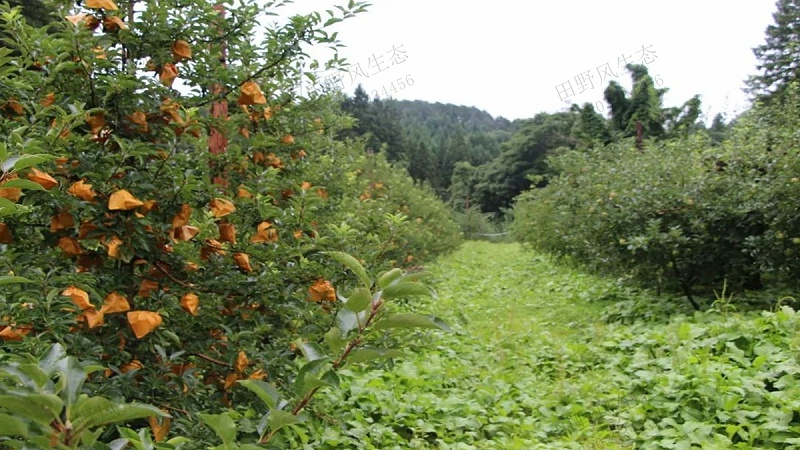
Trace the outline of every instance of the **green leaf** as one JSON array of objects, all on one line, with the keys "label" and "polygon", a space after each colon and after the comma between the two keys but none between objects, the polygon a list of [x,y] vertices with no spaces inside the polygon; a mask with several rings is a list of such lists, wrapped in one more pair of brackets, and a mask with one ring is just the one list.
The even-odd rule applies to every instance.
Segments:
[{"label": "green leaf", "polygon": [[402,276],[403,272],[400,268],[395,268],[386,272],[379,277],[378,281],[378,285],[382,288],[386,287],[396,280]]},{"label": "green leaf", "polygon": [[327,371],[320,377],[320,381],[324,382],[327,385],[336,388],[340,387],[340,379],[337,373],[332,369]]},{"label": "green leaf", "polygon": [[344,306],[349,310],[357,313],[363,311],[368,308],[371,303],[372,299],[372,295],[369,289],[361,287],[361,288],[356,289],[354,293],[348,298]]},{"label": "green leaf", "polygon": [[7,199],[3,198],[0,198],[0,213],[7,214],[8,214],[12,213],[18,209],[16,204],[15,204]]},{"label": "green leaf", "polygon": [[362,348],[352,352],[347,359],[348,364],[354,364],[379,359],[385,359],[405,356],[403,352],[395,349],[389,349],[369,347],[366,348]]},{"label": "green leaf", "polygon": [[56,343],[49,348],[47,353],[40,361],[40,366],[45,373],[49,376],[55,372],[58,362],[66,357],[66,351],[60,343]]},{"label": "green leaf", "polygon": [[23,395],[0,395],[0,407],[14,413],[17,418],[21,416],[46,426],[59,417],[63,408],[64,404],[63,400],[58,396],[51,394],[25,394]]},{"label": "green leaf", "polygon": [[50,381],[48,375],[40,368],[38,364],[29,363],[23,364],[17,364],[13,363],[5,367],[0,368],[0,370],[14,376],[24,385],[34,390],[40,389]]},{"label": "green leaf", "polygon": [[284,427],[295,424],[301,422],[300,418],[288,412],[280,410],[271,410],[268,417],[267,422],[268,426],[272,431],[276,431]]},{"label": "green leaf", "polygon": [[348,341],[342,338],[342,334],[341,330],[337,327],[333,327],[324,335],[324,339],[331,353],[334,354],[338,353],[340,350],[344,348]]},{"label": "green leaf", "polygon": [[250,390],[256,394],[266,405],[270,409],[275,408],[280,398],[280,395],[278,391],[272,384],[259,380],[238,380],[237,383]]},{"label": "green leaf", "polygon": [[34,282],[24,277],[14,276],[0,276],[0,285],[12,284],[25,283],[32,283]]},{"label": "green leaf", "polygon": [[341,334],[346,336],[352,329],[357,329],[359,325],[358,320],[357,313],[348,310],[343,308],[337,313],[336,320],[338,328],[341,330]]},{"label": "green leaf", "polygon": [[415,282],[400,281],[392,284],[383,290],[382,294],[383,298],[388,300],[390,299],[409,296],[417,296],[421,295],[434,297],[435,295],[431,288],[421,283]]},{"label": "green leaf", "polygon": [[423,328],[440,329],[446,331],[452,331],[442,320],[432,316],[412,313],[404,313],[400,314],[395,314],[387,316],[373,325],[374,330],[380,330],[396,328]]},{"label": "green leaf", "polygon": [[68,407],[76,402],[82,387],[88,375],[75,357],[67,357],[59,360],[56,365],[57,370],[60,376],[59,385],[63,386],[63,393],[62,397]]},{"label": "green leaf", "polygon": [[355,274],[356,274],[363,284],[368,288],[372,287],[372,282],[363,266],[359,263],[357,259],[347,253],[339,252],[321,252],[324,254],[329,255],[349,269]]},{"label": "green leaf", "polygon": [[54,157],[50,155],[38,154],[33,154],[29,155],[23,155],[7,160],[6,163],[12,159],[16,159],[13,164],[13,169],[17,171],[36,165],[49,160],[53,159]]},{"label": "green leaf", "polygon": [[28,428],[25,422],[18,418],[7,414],[0,413],[0,436],[5,437],[15,436],[26,437],[28,436]]},{"label": "green leaf", "polygon": [[322,349],[320,345],[314,342],[299,342],[298,346],[302,353],[305,358],[309,361],[315,361],[326,357],[324,350]]},{"label": "green leaf", "polygon": [[421,280],[428,279],[433,277],[433,273],[426,271],[418,271],[420,272],[415,272],[404,275],[401,279],[403,281],[413,282],[417,282]]},{"label": "green leaf", "polygon": [[167,417],[169,416],[155,406],[137,403],[127,403],[119,404],[102,397],[88,397],[82,396],[77,402],[70,415],[76,430],[85,429],[91,429],[99,426],[127,422],[132,420],[156,416]]},{"label": "green leaf", "polygon": [[46,190],[43,186],[30,180],[17,178],[8,181],[2,184],[2,188],[13,188],[11,187],[19,188],[35,190]]},{"label": "green leaf", "polygon": [[315,376],[326,366],[328,359],[318,359],[304,365],[298,372],[295,382],[295,392],[302,397],[316,387],[323,385],[325,383],[319,383],[319,379]]},{"label": "green leaf", "polygon": [[236,425],[232,418],[226,413],[213,415],[200,413],[199,416],[217,435],[223,442],[226,447],[230,446],[235,441],[236,435]]}]

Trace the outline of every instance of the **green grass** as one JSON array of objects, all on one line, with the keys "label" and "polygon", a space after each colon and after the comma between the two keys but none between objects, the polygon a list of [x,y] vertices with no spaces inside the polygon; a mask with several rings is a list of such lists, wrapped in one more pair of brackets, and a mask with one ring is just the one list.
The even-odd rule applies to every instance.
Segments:
[{"label": "green grass", "polygon": [[615,304],[638,304],[648,300],[656,317],[665,298],[640,298],[615,282],[561,267],[514,244],[470,242],[455,254],[440,260],[433,268],[439,298],[408,307],[438,315],[451,325],[453,333],[432,332],[408,337],[416,351],[386,367],[347,371],[342,391],[331,392],[319,400],[316,411],[332,412],[312,423],[319,438],[306,448],[576,449],[669,448],[800,448],[800,316],[788,308],[762,313],[707,312],[625,324],[603,321]]}]

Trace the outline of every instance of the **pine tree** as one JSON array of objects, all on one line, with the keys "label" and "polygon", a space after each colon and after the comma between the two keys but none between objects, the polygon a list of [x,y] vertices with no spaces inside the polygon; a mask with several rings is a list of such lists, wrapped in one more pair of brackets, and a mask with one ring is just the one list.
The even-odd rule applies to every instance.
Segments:
[{"label": "pine tree", "polygon": [[780,0],[776,3],[777,11],[773,14],[774,24],[766,27],[766,43],[752,49],[759,62],[758,67],[761,74],[750,77],[747,83],[749,93],[758,98],[767,100],[777,93],[782,92],[789,83],[800,79],[800,0]]}]

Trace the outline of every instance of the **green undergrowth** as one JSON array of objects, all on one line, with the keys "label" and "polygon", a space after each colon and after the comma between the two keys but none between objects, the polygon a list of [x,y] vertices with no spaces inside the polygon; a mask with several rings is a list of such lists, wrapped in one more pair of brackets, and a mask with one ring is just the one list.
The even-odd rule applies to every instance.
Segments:
[{"label": "green undergrowth", "polygon": [[383,368],[342,377],[348,381],[341,392],[330,393],[316,405],[317,417],[305,448],[424,449],[583,449],[800,448],[800,317],[790,307],[778,306],[771,312],[731,312],[719,301],[715,310],[685,315],[672,311],[672,315],[628,322],[611,322],[624,302],[652,303],[653,311],[667,311],[655,303],[669,301],[664,298],[633,298],[644,295],[619,287],[615,281],[601,279],[558,266],[547,258],[525,251],[515,244],[469,242],[458,252],[440,260],[432,270],[437,274],[439,298],[424,306],[432,313],[447,320],[454,332],[447,334],[415,334],[407,338],[421,348]]}]

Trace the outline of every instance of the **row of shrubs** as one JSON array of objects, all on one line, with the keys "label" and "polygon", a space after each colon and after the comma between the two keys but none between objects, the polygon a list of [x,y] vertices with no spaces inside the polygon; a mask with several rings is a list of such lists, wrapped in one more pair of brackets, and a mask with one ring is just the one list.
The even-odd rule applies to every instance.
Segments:
[{"label": "row of shrubs", "polygon": [[[321,252],[338,251],[355,255],[371,274],[394,267],[408,269],[460,245],[460,235],[444,204],[378,157],[367,155],[362,141],[339,142],[334,137],[349,121],[338,111],[338,99],[323,93],[295,96],[302,75],[296,69],[304,57],[299,45],[334,45],[320,14],[297,16],[257,41],[260,6],[254,2],[241,5],[225,19],[210,1],[148,3],[127,14],[124,4],[106,0],[63,4],[58,14],[70,15],[41,30],[28,26],[18,11],[0,10],[2,33],[10,50],[0,48],[0,207],[14,206],[14,214],[0,219],[0,263],[4,274],[26,278],[30,283],[4,285],[0,291],[0,359],[26,352],[37,355],[57,341],[75,358],[101,364],[105,370],[93,373],[86,390],[117,401],[142,401],[174,413],[171,432],[199,437],[197,414],[252,403],[256,397],[243,389],[233,390],[235,380],[270,380],[290,398],[302,342],[322,342],[353,283],[352,275]],[[33,167],[16,162],[35,153],[41,161]],[[349,17],[364,8],[353,1],[341,15]],[[224,46],[229,59],[219,59]]]},{"label": "row of shrubs", "polygon": [[800,273],[800,144],[799,127],[800,96],[795,85],[781,101],[768,106],[758,105],[737,119],[729,139],[716,147],[703,132],[682,139],[648,143],[640,153],[631,139],[604,147],[559,152],[548,159],[554,174],[545,187],[529,191],[519,197],[515,210],[514,235],[532,246],[606,273],[629,276],[648,287],[671,290],[684,294],[694,303],[693,295],[723,288],[758,289],[773,282],[797,285]]}]

